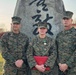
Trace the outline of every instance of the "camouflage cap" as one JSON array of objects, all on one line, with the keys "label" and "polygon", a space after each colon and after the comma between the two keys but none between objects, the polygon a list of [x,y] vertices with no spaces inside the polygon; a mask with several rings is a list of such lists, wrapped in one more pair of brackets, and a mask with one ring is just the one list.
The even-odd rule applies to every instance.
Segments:
[{"label": "camouflage cap", "polygon": [[73,12],[69,11],[65,11],[63,18],[63,19],[66,18],[72,18],[73,14]]},{"label": "camouflage cap", "polygon": [[16,16],[12,17],[12,23],[16,23],[20,24],[21,22],[21,18]]},{"label": "camouflage cap", "polygon": [[39,28],[47,28],[47,23],[45,22],[39,22],[38,25]]}]

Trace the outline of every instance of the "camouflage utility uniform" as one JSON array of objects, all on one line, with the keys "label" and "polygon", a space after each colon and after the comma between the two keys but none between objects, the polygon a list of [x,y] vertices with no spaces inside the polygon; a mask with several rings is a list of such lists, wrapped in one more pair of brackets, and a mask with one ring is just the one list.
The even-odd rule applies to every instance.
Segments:
[{"label": "camouflage utility uniform", "polygon": [[[63,31],[58,34],[56,40],[58,51],[58,63],[65,64],[67,64],[69,66],[68,70],[63,73],[63,72],[61,72],[62,74],[59,75],[75,75],[76,74],[76,58],[75,60],[76,54],[76,30],[73,28],[72,28],[69,30]],[[74,74],[71,72],[75,72]]]},{"label": "camouflage utility uniform", "polygon": [[76,30],[75,28],[75,32],[74,30],[75,35],[73,36],[75,40],[74,41],[74,46],[75,50],[73,54],[70,59],[70,64],[73,64],[70,66],[72,66],[67,75],[76,75]]},{"label": "camouflage utility uniform", "polygon": [[[5,60],[5,64],[4,69],[5,70],[4,75],[26,75],[26,64],[24,64],[23,62],[23,64],[21,68],[17,68],[15,64],[15,61],[19,59],[26,60],[26,57],[27,56],[23,56],[27,54],[25,54],[28,44],[28,37],[24,34],[20,33],[16,34],[12,32],[8,32],[4,34],[1,39],[2,47],[3,48],[2,51],[2,55]],[[26,61],[25,62],[26,63]]]},{"label": "camouflage utility uniform", "polygon": [[[54,41],[50,38],[46,36],[45,38],[41,38],[38,36],[33,40],[32,44],[28,47],[27,53],[27,57],[29,65],[30,66],[32,75],[50,75],[52,74],[52,72],[55,62],[56,58],[56,51]],[[32,70],[32,69],[36,64],[35,60],[34,60],[33,56],[48,56],[48,60],[46,61],[45,65],[49,66],[51,70],[50,71],[46,71],[43,73],[37,70]],[[50,73],[51,73],[51,74],[50,74]]]}]

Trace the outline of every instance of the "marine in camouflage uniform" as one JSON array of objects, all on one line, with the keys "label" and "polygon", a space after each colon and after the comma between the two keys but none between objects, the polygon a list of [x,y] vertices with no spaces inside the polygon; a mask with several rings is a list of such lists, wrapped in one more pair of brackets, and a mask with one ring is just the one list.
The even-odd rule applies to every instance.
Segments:
[{"label": "marine in camouflage uniform", "polygon": [[[75,60],[76,56],[76,29],[71,27],[71,24],[68,24],[72,22],[71,16],[72,18],[73,13],[69,11],[66,11],[66,16],[63,17],[65,31],[60,32],[57,36],[56,39],[57,48],[58,54],[58,63],[60,71],[59,70],[59,75],[75,75],[76,73],[76,58]],[[60,66],[63,65],[62,67]]]},{"label": "marine in camouflage uniform", "polygon": [[[71,68],[70,69],[68,74],[66,75],[76,75],[76,28],[75,28],[73,33],[75,33],[74,37],[73,35],[74,41],[74,46],[75,50],[69,61],[70,61]],[[72,65],[71,66],[71,64],[72,64]]]},{"label": "marine in camouflage uniform", "polygon": [[[18,29],[20,28],[20,24],[19,26],[21,19],[20,18],[15,16],[15,17],[12,18],[12,21],[13,25],[12,23],[13,29],[11,32],[7,32],[2,36],[1,40],[1,44],[3,49],[2,50],[2,55],[5,60],[4,70],[4,74],[2,75],[27,75],[26,71],[27,73],[26,69],[27,70],[26,62],[27,64],[26,59],[26,52],[28,45],[28,41],[29,41],[27,36],[24,34],[18,31]],[[17,31],[19,32],[17,34],[16,31]]]},{"label": "marine in camouflage uniform", "polygon": [[[40,22],[39,24],[38,22],[38,27],[39,35],[35,37],[31,44],[30,44],[26,53],[27,53],[27,58],[29,66],[30,66],[32,75],[53,75],[53,74],[52,71],[53,73],[53,68],[55,63],[56,57],[56,48],[54,43],[54,39],[53,41],[50,37],[46,36],[46,35],[47,25],[46,23]],[[34,61],[34,56],[48,56],[48,60],[44,63],[46,64],[42,66],[44,67],[42,68],[45,68],[45,65],[51,67],[50,68],[50,70],[46,71],[40,71],[36,66],[37,64],[35,60]],[[42,38],[40,34],[40,33],[44,35],[45,35],[45,37]],[[31,68],[36,67],[37,69],[38,70],[34,70]],[[40,28],[40,32],[39,30]]]}]

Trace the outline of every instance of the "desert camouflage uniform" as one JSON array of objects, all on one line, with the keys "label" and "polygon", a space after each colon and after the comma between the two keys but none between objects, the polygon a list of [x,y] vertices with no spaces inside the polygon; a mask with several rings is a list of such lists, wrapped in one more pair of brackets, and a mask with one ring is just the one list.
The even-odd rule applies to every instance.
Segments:
[{"label": "desert camouflage uniform", "polygon": [[[42,39],[41,37],[40,39],[38,35],[29,46],[27,52],[27,58],[29,65],[30,66],[32,75],[53,75],[52,72],[53,72],[53,68],[55,63],[56,57],[56,48],[53,40],[50,38],[46,36],[46,37]],[[32,69],[36,64],[35,60],[34,60],[33,56],[48,56],[48,59],[46,63],[44,63],[52,69],[50,71],[46,71],[43,73],[39,72],[41,71],[36,70],[32,70]]]},{"label": "desert camouflage uniform", "polygon": [[[76,74],[76,58],[75,60],[76,56],[76,30],[73,28],[72,28],[69,30],[63,31],[58,34],[56,40],[56,42],[58,50],[58,63],[62,63],[62,64],[66,63],[69,67],[67,71],[63,73],[61,71],[62,74],[59,75],[73,75],[72,71],[73,72],[75,72],[74,75]],[[75,67],[75,68],[74,69],[74,67]]]},{"label": "desert camouflage uniform", "polygon": [[27,63],[26,62],[26,55],[25,57],[26,53],[25,53],[28,46],[28,38],[25,34],[21,33],[16,34],[12,32],[8,32],[4,34],[1,39],[2,49],[3,47],[2,51],[2,55],[5,60],[5,64],[4,69],[5,73],[4,71],[4,75],[26,75],[26,64],[25,64],[23,63],[22,67],[21,68],[17,68],[15,65],[15,61],[19,59],[25,60],[24,62]]}]

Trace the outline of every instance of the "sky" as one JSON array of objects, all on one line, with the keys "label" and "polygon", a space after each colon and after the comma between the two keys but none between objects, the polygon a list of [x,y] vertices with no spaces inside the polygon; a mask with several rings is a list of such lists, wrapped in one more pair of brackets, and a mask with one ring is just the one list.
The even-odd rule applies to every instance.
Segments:
[{"label": "sky", "polygon": [[[16,4],[17,0],[0,0],[0,27],[2,27],[6,29],[6,30],[10,30],[11,17],[13,16]],[[73,11],[74,15],[73,14],[73,19],[76,19],[76,0],[63,0],[64,4],[66,10]]]}]

